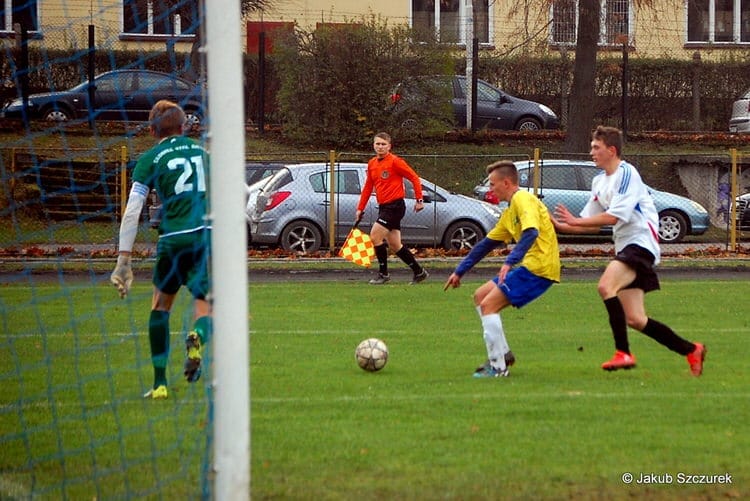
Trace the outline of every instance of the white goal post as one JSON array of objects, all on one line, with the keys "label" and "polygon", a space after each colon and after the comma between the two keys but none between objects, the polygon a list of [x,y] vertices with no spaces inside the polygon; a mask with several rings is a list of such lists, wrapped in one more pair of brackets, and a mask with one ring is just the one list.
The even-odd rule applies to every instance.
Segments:
[{"label": "white goal post", "polygon": [[206,15],[205,44],[207,68],[208,124],[208,141],[211,155],[210,212],[212,223],[212,294],[213,298],[214,352],[212,367],[215,404],[214,423],[214,498],[218,500],[250,499],[250,402],[248,300],[245,205],[245,176],[244,169],[245,147],[242,78],[243,65],[241,37],[240,0],[208,0],[204,2]]}]

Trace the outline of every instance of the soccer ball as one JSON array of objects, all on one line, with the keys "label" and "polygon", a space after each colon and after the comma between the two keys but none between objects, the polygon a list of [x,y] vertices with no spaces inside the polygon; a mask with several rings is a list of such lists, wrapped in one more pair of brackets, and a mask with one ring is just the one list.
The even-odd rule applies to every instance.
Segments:
[{"label": "soccer ball", "polygon": [[357,347],[355,351],[355,358],[360,368],[367,371],[372,372],[379,371],[386,365],[388,358],[388,349],[386,345],[382,340],[375,338],[370,338],[361,342]]}]

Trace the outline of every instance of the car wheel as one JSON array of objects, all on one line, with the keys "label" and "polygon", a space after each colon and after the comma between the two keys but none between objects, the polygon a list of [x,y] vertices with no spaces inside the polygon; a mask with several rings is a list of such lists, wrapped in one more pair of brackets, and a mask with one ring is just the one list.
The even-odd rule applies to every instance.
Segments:
[{"label": "car wheel", "polygon": [[291,223],[286,226],[282,232],[281,237],[281,246],[286,251],[301,254],[306,254],[315,252],[320,249],[322,242],[322,235],[320,230],[312,223],[308,221],[300,220]]},{"label": "car wheel", "polygon": [[666,243],[676,243],[681,241],[684,237],[687,231],[687,223],[685,217],[679,212],[671,210],[665,210],[659,214],[659,227],[658,231],[661,242]]},{"label": "car wheel", "polygon": [[44,120],[54,122],[62,122],[70,120],[73,115],[64,108],[60,107],[49,107],[42,111],[41,115]]},{"label": "car wheel", "polygon": [[188,130],[192,129],[193,127],[197,127],[201,125],[202,119],[202,115],[198,110],[192,109],[186,109],[185,112],[185,125]]},{"label": "car wheel", "polygon": [[539,121],[533,118],[527,117],[521,119],[516,126],[516,130],[521,131],[537,131],[542,129],[541,125]]},{"label": "car wheel", "polygon": [[404,120],[403,120],[400,126],[403,129],[411,130],[415,130],[419,128],[419,123],[416,119],[412,118],[408,118]]},{"label": "car wheel", "polygon": [[450,225],[445,234],[443,241],[443,246],[445,250],[460,250],[465,249],[470,250],[485,236],[484,232],[480,226],[470,221],[459,221]]}]

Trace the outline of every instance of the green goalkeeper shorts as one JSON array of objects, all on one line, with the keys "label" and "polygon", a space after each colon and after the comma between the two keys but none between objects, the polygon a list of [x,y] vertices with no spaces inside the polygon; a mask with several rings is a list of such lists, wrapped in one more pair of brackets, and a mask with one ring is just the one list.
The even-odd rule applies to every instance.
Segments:
[{"label": "green goalkeeper shorts", "polygon": [[176,294],[180,287],[184,285],[189,289],[193,297],[197,299],[205,299],[209,291],[209,285],[208,267],[210,256],[210,230],[203,230],[184,234],[175,234],[159,239],[157,246],[157,253],[152,282],[157,289],[168,294]]}]

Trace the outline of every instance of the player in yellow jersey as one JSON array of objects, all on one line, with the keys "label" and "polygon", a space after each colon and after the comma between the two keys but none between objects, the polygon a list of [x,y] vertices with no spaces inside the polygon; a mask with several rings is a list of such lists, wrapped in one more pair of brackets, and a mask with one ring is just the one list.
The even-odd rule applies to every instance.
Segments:
[{"label": "player in yellow jersey", "polygon": [[472,250],[461,262],[447,280],[444,289],[460,287],[461,277],[493,249],[512,242],[516,244],[495,277],[479,287],[474,294],[474,303],[481,320],[488,358],[487,362],[475,371],[474,377],[501,377],[509,375],[509,366],[515,361],[504,334],[500,313],[506,306],[522,307],[540,296],[553,284],[560,281],[560,262],[557,238],[551,218],[544,204],[533,194],[519,189],[517,168],[511,161],[500,161],[489,165],[486,169],[492,191],[500,201],[507,201],[509,205],[494,228]]}]

